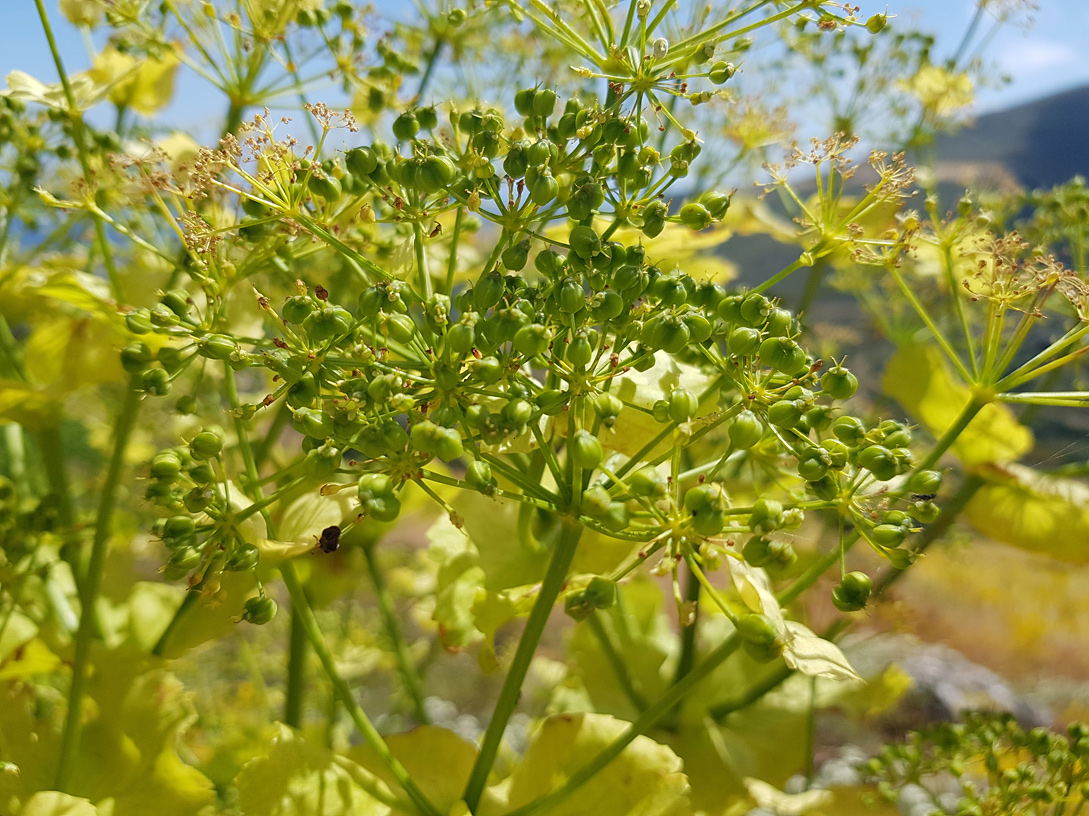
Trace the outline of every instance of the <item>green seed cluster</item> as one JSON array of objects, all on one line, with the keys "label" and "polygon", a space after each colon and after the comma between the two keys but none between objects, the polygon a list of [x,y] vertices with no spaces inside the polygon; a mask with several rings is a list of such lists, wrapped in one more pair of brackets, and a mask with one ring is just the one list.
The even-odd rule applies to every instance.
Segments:
[{"label": "green seed cluster", "polygon": [[1025,730],[1012,716],[977,711],[966,715],[963,723],[942,723],[911,734],[905,743],[888,745],[861,767],[863,774],[877,784],[882,795],[894,803],[906,783],[931,785],[949,776],[956,780],[962,794],[954,807],[933,812],[972,816],[1003,813],[1057,814],[1080,811],[1089,797],[1089,727],[1079,723],[1070,724],[1065,735],[1042,727]]},{"label": "green seed cluster", "polygon": [[[139,339],[123,350],[124,367],[148,394],[161,395],[192,364],[266,370],[270,389],[261,403],[241,405],[234,413],[242,422],[279,403],[301,438],[300,459],[281,475],[327,482],[334,492],[358,479],[359,513],[384,522],[398,517],[404,485],[434,479],[479,493],[525,502],[554,515],[568,515],[604,535],[647,544],[641,559],[659,551],[673,563],[690,554],[709,570],[728,552],[755,565],[786,570],[798,557],[781,533],[799,527],[806,507],[837,507],[873,547],[901,567],[911,559],[900,545],[915,525],[932,519],[936,483],[926,485],[909,514],[869,489],[912,471],[911,430],[891,419],[870,427],[841,409],[859,383],[842,362],[826,367],[800,344],[801,326],[791,313],[761,292],[734,292],[657,264],[652,247],[613,240],[616,225],[628,223],[652,239],[670,219],[700,230],[726,214],[729,196],[708,192],[673,214],[656,192],[686,174],[701,150],[694,138],[676,144],[663,164],[643,118],[571,99],[561,108],[554,91],[536,87],[518,93],[514,105],[525,120],[511,138],[499,113],[481,106],[451,119],[459,150],[437,138],[420,138],[439,126],[434,108],[414,108],[399,115],[392,126],[400,151],[381,144],[350,149],[341,159],[301,161],[295,184],[326,203],[378,189],[379,215],[414,221],[434,207],[490,195],[503,227],[500,241],[478,278],[447,293],[434,293],[424,268],[418,285],[387,277],[345,294],[301,283],[276,305],[262,295],[258,301],[274,329],[269,337],[244,342],[219,330],[212,308],[202,315],[184,291],[166,292],[157,306],[128,315],[130,332],[174,338],[156,352]],[[179,477],[151,485],[149,498],[169,508],[226,520],[236,516],[213,470],[176,452]],[[652,406],[633,400],[624,385],[671,360],[701,375],[700,392],[672,384]],[[215,522],[205,544],[173,548],[171,574],[205,575],[215,552],[233,553]],[[660,429],[635,457],[619,456],[616,436],[629,421]],[[837,607],[862,609],[869,594],[868,578],[853,572],[836,591]],[[505,446],[528,446],[553,478],[554,489],[524,475],[531,461],[504,453]],[[566,239],[547,240],[530,225],[565,214],[569,223]],[[243,205],[253,227],[271,224],[269,206],[249,198]],[[573,614],[613,597],[599,588],[572,606]],[[508,195],[495,184],[500,155]],[[609,211],[614,227],[601,228],[597,218]],[[192,398],[181,398],[178,410],[192,410]],[[739,549],[730,536],[751,535]]]}]

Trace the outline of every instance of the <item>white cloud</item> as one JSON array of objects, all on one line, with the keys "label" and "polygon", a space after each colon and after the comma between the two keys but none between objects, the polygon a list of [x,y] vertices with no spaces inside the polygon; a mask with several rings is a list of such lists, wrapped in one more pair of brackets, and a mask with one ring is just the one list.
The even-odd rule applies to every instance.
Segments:
[{"label": "white cloud", "polygon": [[1077,69],[1085,67],[1086,61],[1082,54],[1066,43],[1039,39],[1026,38],[1013,41],[998,57],[1002,70],[1017,78],[1021,78],[1058,69]]}]

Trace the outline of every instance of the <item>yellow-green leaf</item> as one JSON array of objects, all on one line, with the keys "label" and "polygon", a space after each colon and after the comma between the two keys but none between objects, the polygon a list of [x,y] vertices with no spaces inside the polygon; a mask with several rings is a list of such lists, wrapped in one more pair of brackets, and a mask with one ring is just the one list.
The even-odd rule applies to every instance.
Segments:
[{"label": "yellow-green leaf", "polygon": [[[549,816],[680,816],[692,813],[688,799],[689,787],[680,759],[671,749],[640,735],[600,772],[571,796],[549,809]],[[626,730],[629,723],[599,714],[575,714],[550,717],[542,722],[533,734],[525,755],[512,774],[505,790],[493,790],[494,795],[483,802],[478,816],[495,816],[529,803],[560,785]]]},{"label": "yellow-green leaf", "polygon": [[60,658],[56,655],[39,639],[35,638],[18,649],[7,659],[0,663],[0,681],[25,678],[55,671],[61,664]]},{"label": "yellow-green leaf", "polygon": [[[887,367],[882,384],[885,393],[897,399],[905,409],[933,435],[937,438],[952,425],[972,397],[968,386],[955,381],[940,350],[932,346],[917,344],[905,344],[899,348]],[[965,466],[1014,461],[1033,448],[1034,442],[1031,431],[1019,423],[1007,406],[992,403],[984,406],[954,444],[953,450]]]},{"label": "yellow-green leaf", "polygon": [[834,798],[830,791],[820,789],[810,790],[797,794],[788,794],[761,780],[753,778],[745,778],[744,783],[750,796],[758,807],[773,811],[781,816],[801,816],[831,803]]},{"label": "yellow-green leaf", "polygon": [[1089,487],[1078,481],[1050,476],[1017,464],[982,468],[976,471],[988,481],[975,495],[964,510],[969,521],[986,536],[1010,545],[1073,563],[1089,563]]},{"label": "yellow-green leaf", "polygon": [[236,779],[239,809],[244,816],[388,816],[390,809],[384,802],[393,801],[393,795],[383,783],[376,783],[371,791],[359,784],[370,776],[361,769],[347,766],[329,749],[307,742],[298,733],[280,724],[270,746],[268,756],[252,760],[243,767]]},{"label": "yellow-green leaf", "polygon": [[32,795],[18,812],[16,816],[98,816],[99,811],[90,801],[57,791],[42,791]]}]

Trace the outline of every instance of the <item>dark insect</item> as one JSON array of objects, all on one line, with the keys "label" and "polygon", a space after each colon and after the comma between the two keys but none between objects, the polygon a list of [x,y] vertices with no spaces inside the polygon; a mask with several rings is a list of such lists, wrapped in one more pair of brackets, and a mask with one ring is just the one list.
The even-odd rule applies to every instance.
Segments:
[{"label": "dark insect", "polygon": [[340,547],[341,528],[335,525],[325,528],[322,532],[319,538],[317,546],[323,553],[333,553]]},{"label": "dark insect", "polygon": [[912,499],[915,501],[932,501],[937,495],[935,492],[930,494],[912,494]]}]

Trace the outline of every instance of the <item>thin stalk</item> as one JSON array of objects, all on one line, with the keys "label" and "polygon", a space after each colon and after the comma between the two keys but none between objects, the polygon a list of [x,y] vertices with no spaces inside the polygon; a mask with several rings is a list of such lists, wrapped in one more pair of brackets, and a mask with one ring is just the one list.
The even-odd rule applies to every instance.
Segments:
[{"label": "thin stalk", "polygon": [[432,285],[425,252],[423,230],[418,222],[413,224],[414,242],[414,247],[420,284],[420,290],[425,301],[431,297],[432,293]]},{"label": "thin stalk", "polygon": [[[1089,323],[1079,323],[1069,330],[1060,338],[1051,344],[1044,350],[997,382],[994,387],[996,391],[1005,391],[1025,381],[1034,377],[1039,373],[1036,367],[1055,356],[1071,345],[1089,334]],[[1071,353],[1076,356],[1082,351]]]},{"label": "thin stalk", "polygon": [[444,39],[440,37],[436,37],[435,43],[429,54],[425,69],[415,95],[417,100],[420,100],[430,83],[444,44]]},{"label": "thin stalk", "polygon": [[453,293],[454,282],[457,265],[457,252],[464,221],[465,207],[459,207],[456,213],[451,244],[450,253],[447,266],[447,273],[444,293],[449,296]]},{"label": "thin stalk", "polygon": [[565,582],[582,533],[582,527],[572,520],[564,518],[562,531],[516,650],[511,666],[506,677],[471,773],[463,798],[470,811],[475,813],[499,748],[505,728],[518,703],[523,683],[555,602]]},{"label": "thin stalk", "polygon": [[627,667],[619,650],[602,622],[600,611],[596,611],[589,616],[586,622],[598,642],[604,656],[614,674],[621,689],[638,712],[646,709],[646,701],[634,686]]},{"label": "thin stalk", "polygon": [[781,684],[795,672],[783,662],[769,673],[736,696],[716,704],[708,709],[708,715],[717,722],[720,722],[732,713],[745,708],[754,703]]},{"label": "thin stalk", "polygon": [[431,720],[426,710],[422,689],[422,681],[416,666],[412,659],[400,630],[394,606],[376,556],[374,543],[370,542],[363,547],[368,573],[374,588],[380,614],[400,672],[405,690],[411,700],[417,721],[422,724],[430,724]]},{"label": "thin stalk", "polygon": [[947,243],[943,242],[944,266],[947,284],[964,337],[966,351],[972,368],[973,375],[978,377],[979,369],[976,357],[975,342],[961,296],[961,288],[957,285],[952,248]]},{"label": "thin stalk", "polygon": [[799,269],[811,266],[813,257],[806,253],[795,261],[750,291],[756,293],[763,293]]},{"label": "thin stalk", "polygon": [[[73,126],[73,134],[78,156],[85,182],[91,186],[94,175],[89,162],[82,113],[77,107],[70,82],[56,43],[48,15],[42,0],[34,0],[46,39],[61,82],[70,118]],[[102,254],[113,297],[119,302],[123,302],[122,292],[119,275],[113,261],[101,216],[96,212],[93,219],[97,243]]]},{"label": "thin stalk", "polygon": [[75,637],[72,680],[55,784],[56,790],[65,791],[70,784],[75,762],[78,755],[82,725],[82,706],[89,678],[88,673],[91,649],[96,627],[95,609],[101,587],[117,495],[123,470],[128,442],[136,423],[140,405],[140,393],[131,385],[126,392],[114,431],[114,448],[100,497],[91,552],[83,582],[79,592],[81,606],[79,627]]},{"label": "thin stalk", "polygon": [[284,724],[296,729],[301,727],[305,680],[305,667],[307,648],[306,634],[299,614],[293,608],[290,620],[289,629],[288,667],[284,706]]},{"label": "thin stalk", "polygon": [[180,622],[200,598],[200,591],[194,587],[187,592],[178,608],[151,651],[152,656],[161,657],[164,653],[173,633]]},{"label": "thin stalk", "polygon": [[[349,713],[364,740],[375,752],[410,799],[425,816],[441,816],[437,810],[412,780],[404,767],[392,754],[388,746],[355,700],[348,685],[336,666],[335,661],[324,639],[303,585],[297,574],[291,561],[286,561],[279,568],[291,600],[293,616],[298,619],[300,628],[317,655],[337,695]],[[253,452],[243,420],[236,413],[235,426],[239,447],[251,485],[257,484]],[[233,408],[239,401],[233,369],[225,365],[225,379],[228,398]],[[297,681],[292,679],[292,666],[289,662],[288,686]],[[249,498],[254,499],[260,495],[257,490]],[[301,670],[302,660],[294,664]]]},{"label": "thin stalk", "polygon": [[302,628],[319,659],[337,695],[352,719],[363,739],[384,764],[412,802],[424,816],[442,816],[411,778],[408,771],[393,755],[388,746],[355,699],[348,684],[341,674],[323,636],[293,563],[289,560],[280,565],[280,572],[290,596],[293,608],[300,619]]},{"label": "thin stalk", "polygon": [[75,521],[70,486],[65,466],[66,460],[59,427],[53,426],[41,430],[36,435],[43,465],[51,492],[57,499],[58,519],[62,528],[69,532]]},{"label": "thin stalk", "polygon": [[974,383],[973,375],[965,366],[941,331],[934,322],[929,313],[908,285],[895,267],[889,266],[888,270],[911,305],[946,355],[956,368],[966,383]]}]

